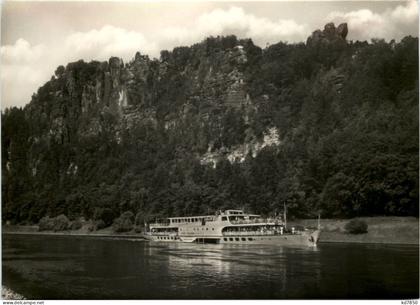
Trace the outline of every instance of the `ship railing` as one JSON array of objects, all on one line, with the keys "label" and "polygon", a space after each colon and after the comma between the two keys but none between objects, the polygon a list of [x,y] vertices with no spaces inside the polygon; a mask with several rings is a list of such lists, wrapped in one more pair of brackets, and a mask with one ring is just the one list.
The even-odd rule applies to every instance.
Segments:
[{"label": "ship railing", "polygon": [[276,219],[252,219],[250,220],[231,220],[230,222],[233,224],[252,224],[269,223],[273,223],[280,224],[284,223],[280,220]]},{"label": "ship railing", "polygon": [[168,226],[171,224],[169,223],[160,223],[156,222],[158,223],[150,223],[150,226]]},{"label": "ship railing", "polygon": [[177,233],[175,232],[170,231],[166,232],[149,232],[149,235],[163,236],[164,235],[177,235]]},{"label": "ship railing", "polygon": [[281,232],[269,231],[234,231],[230,232],[223,232],[223,235],[226,236],[234,236],[241,235],[239,236],[248,235],[279,235],[280,233]]}]

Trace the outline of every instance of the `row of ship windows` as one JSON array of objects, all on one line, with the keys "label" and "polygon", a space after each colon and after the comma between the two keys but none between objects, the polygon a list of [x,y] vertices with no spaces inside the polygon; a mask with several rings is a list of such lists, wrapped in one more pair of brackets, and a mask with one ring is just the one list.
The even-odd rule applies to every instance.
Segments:
[{"label": "row of ship windows", "polygon": [[[240,238],[236,237],[237,238],[223,238],[223,239],[225,242],[230,241],[248,241],[246,240],[251,241],[258,240],[258,238],[255,238],[250,237],[246,238],[244,237]],[[263,238],[259,238],[261,240],[263,240]],[[271,238],[268,238],[268,240],[271,240]],[[285,239],[287,239],[286,237]]]},{"label": "row of ship windows", "polygon": [[181,223],[194,222],[198,222],[202,221],[203,218],[192,218],[190,219],[172,219],[172,222],[175,223]]},{"label": "row of ship windows", "polygon": [[[195,230],[199,231],[199,228],[193,228],[194,232]],[[182,231],[182,228],[180,228],[180,231]],[[206,230],[209,230],[209,228],[206,228]],[[203,230],[204,230],[204,228],[200,228]],[[214,228],[211,229],[214,231]]]},{"label": "row of ship windows", "polygon": [[[240,238],[236,237],[237,238],[223,238],[223,239],[225,242],[230,241],[247,241],[245,240],[251,241],[255,240],[254,238],[250,237],[246,238],[244,237]],[[157,239],[162,240],[175,240],[175,237],[158,236]]]},{"label": "row of ship windows", "polygon": [[248,241],[252,241],[255,239],[251,237],[246,238],[244,237],[240,238],[236,237],[237,238],[223,238],[225,242],[226,241],[246,241],[248,238]]}]

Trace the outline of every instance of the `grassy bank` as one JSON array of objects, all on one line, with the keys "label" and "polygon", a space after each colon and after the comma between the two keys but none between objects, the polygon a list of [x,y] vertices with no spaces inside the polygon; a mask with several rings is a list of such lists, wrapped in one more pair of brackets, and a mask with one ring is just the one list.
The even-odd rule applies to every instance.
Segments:
[{"label": "grassy bank", "polygon": [[[419,222],[417,218],[411,217],[361,217],[360,219],[364,221],[368,224],[368,232],[364,234],[350,234],[346,233],[345,226],[350,220],[346,219],[321,219],[321,226],[322,232],[320,238],[320,243],[335,242],[366,243],[405,244],[419,244]],[[137,233],[133,230],[129,232],[121,233],[113,232],[111,227],[95,231],[89,231],[88,226],[84,226],[78,230],[54,232],[52,231],[38,231],[38,226],[17,226],[7,225],[2,227],[3,233],[26,234],[66,235],[101,237],[141,238],[141,233]],[[306,219],[304,220],[298,220],[288,221],[288,227],[296,226],[317,227],[317,219]]]},{"label": "grassy bank", "polygon": [[133,230],[128,232],[120,233],[114,232],[111,227],[106,228],[94,231],[89,231],[87,225],[85,225],[81,228],[77,230],[68,230],[55,232],[53,231],[39,231],[39,227],[36,225],[32,226],[10,225],[3,225],[2,228],[2,233],[11,234],[19,234],[32,235],[30,234],[39,235],[64,235],[94,237],[105,237],[136,238],[141,239],[143,238],[141,233],[137,233]]},{"label": "grassy bank", "polygon": [[[369,243],[400,244],[419,244],[419,222],[417,218],[413,217],[361,217],[357,219],[365,221],[368,225],[368,233],[362,234],[348,234],[345,230],[345,225],[351,220],[335,219],[321,219],[321,226],[322,232],[320,238],[320,243],[333,242]],[[288,228],[294,225],[311,226],[317,226],[317,219],[308,219],[304,220],[297,220],[288,222]]]}]

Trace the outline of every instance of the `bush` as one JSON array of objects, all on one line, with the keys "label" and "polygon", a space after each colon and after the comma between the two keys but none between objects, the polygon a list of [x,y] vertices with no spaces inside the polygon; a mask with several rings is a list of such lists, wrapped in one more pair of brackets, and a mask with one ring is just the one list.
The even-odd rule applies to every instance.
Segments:
[{"label": "bush", "polygon": [[63,214],[62,214],[54,218],[54,226],[53,230],[56,232],[58,231],[62,231],[66,230],[70,227],[70,223],[67,217]]},{"label": "bush", "polygon": [[138,212],[135,217],[134,226],[135,224],[135,232],[138,233],[142,233],[144,229],[145,221],[145,217],[143,213],[139,212]]},{"label": "bush", "polygon": [[95,221],[91,221],[87,227],[88,231],[90,232],[99,230],[105,228],[106,226],[103,220],[93,220]]},{"label": "bush", "polygon": [[87,227],[87,230],[90,232],[95,231],[95,224],[90,222]]},{"label": "bush", "polygon": [[95,220],[100,219],[102,215],[103,209],[104,208],[100,208],[96,207],[95,206],[92,219]]},{"label": "bush", "polygon": [[132,212],[128,211],[126,212],[125,212],[118,218],[114,220],[113,227],[114,232],[127,232],[132,230],[133,229],[133,225],[134,215]]},{"label": "bush", "polygon": [[77,219],[78,220],[75,220],[71,223],[70,228],[72,230],[77,230],[81,229],[83,225],[81,220]]},{"label": "bush", "polygon": [[107,227],[104,221],[102,220],[99,220],[95,221],[94,225],[94,229],[97,230],[103,229],[103,228]]},{"label": "bush", "polygon": [[305,227],[301,225],[295,225],[294,227],[296,231],[304,231],[305,229]]},{"label": "bush", "polygon": [[44,216],[46,217],[41,218],[39,222],[39,231],[43,231],[52,230],[54,229],[54,218],[49,218],[48,216]]},{"label": "bush", "polygon": [[135,217],[133,213],[131,211],[127,211],[123,213],[123,215],[122,213],[120,217],[131,219],[129,220],[133,222]]},{"label": "bush", "polygon": [[135,222],[134,222],[136,226],[144,226],[145,218],[143,213],[139,212],[138,212],[135,217]]},{"label": "bush", "polygon": [[103,220],[105,227],[112,225],[113,221],[114,220],[116,216],[113,211],[109,208],[105,208],[102,213],[101,218]]},{"label": "bush", "polygon": [[99,221],[99,220],[103,221],[104,225],[104,227],[108,227],[108,226],[112,225],[113,222],[116,216],[113,211],[109,208],[104,208],[106,209],[100,208],[95,208],[95,210],[93,218],[95,221]]},{"label": "bush", "polygon": [[118,218],[114,220],[113,227],[114,232],[127,232],[132,230],[133,226],[133,225],[130,219],[121,217]]},{"label": "bush", "polygon": [[52,230],[56,232],[59,231],[63,231],[73,227],[72,226],[72,225],[68,219],[64,214],[62,214],[54,218],[51,218],[47,216],[42,218],[39,222],[39,231],[50,231]]},{"label": "bush", "polygon": [[368,231],[368,226],[366,222],[362,220],[356,219],[354,219],[350,221],[345,225],[345,229],[348,233],[353,234],[360,234],[367,233]]}]

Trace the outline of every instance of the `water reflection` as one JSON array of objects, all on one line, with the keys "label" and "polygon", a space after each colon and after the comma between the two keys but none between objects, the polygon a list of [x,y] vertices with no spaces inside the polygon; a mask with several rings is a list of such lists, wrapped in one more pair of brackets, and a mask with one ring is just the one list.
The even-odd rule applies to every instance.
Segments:
[{"label": "water reflection", "polygon": [[316,248],[288,248],[260,245],[223,245],[168,243],[153,243],[123,240],[98,240],[68,237],[25,237],[11,238],[6,236],[3,240],[3,277],[6,285],[29,298],[84,299],[132,299],[217,298],[230,299],[269,298],[273,299],[294,298],[405,298],[418,296],[418,247],[413,248],[354,245],[320,245]]},{"label": "water reflection", "polygon": [[[266,286],[262,291],[269,289],[273,290],[271,294],[278,297],[287,295],[288,282],[291,277],[302,276],[308,276],[316,281],[320,281],[320,269],[319,248],[288,248],[256,245],[221,245],[161,243],[151,243],[146,247],[148,256],[153,258],[153,262],[166,271],[164,277],[175,275],[176,280],[168,281],[171,287],[179,291],[194,286],[207,287],[211,289],[219,287],[221,282],[225,281],[228,283],[223,290],[228,297],[232,292],[231,286],[243,287],[248,285],[254,289],[245,293],[250,297],[257,292],[259,286]],[[293,292],[298,295],[299,291]],[[238,297],[237,293],[232,296]],[[201,291],[196,288],[196,292]],[[243,295],[243,290],[239,297]]]}]

